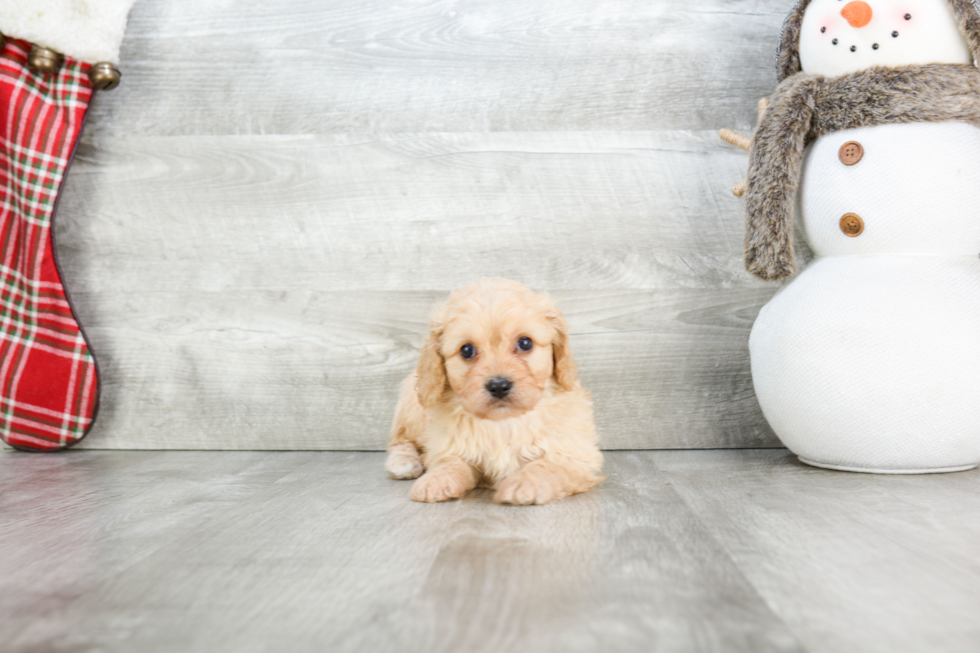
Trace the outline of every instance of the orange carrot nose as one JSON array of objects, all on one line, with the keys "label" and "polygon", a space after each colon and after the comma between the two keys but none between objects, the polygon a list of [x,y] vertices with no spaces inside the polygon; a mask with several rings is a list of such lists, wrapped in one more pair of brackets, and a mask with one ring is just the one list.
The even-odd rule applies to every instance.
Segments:
[{"label": "orange carrot nose", "polygon": [[859,28],[866,26],[871,20],[874,12],[868,3],[861,0],[854,0],[845,5],[841,12],[842,15],[852,27]]}]

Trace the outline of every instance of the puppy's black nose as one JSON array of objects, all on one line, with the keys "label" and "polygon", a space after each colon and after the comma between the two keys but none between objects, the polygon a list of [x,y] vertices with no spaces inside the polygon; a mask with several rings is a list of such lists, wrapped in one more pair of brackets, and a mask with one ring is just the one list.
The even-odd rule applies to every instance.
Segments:
[{"label": "puppy's black nose", "polygon": [[489,394],[498,399],[503,399],[508,395],[513,385],[512,381],[503,377],[494,377],[486,383],[485,388]]}]

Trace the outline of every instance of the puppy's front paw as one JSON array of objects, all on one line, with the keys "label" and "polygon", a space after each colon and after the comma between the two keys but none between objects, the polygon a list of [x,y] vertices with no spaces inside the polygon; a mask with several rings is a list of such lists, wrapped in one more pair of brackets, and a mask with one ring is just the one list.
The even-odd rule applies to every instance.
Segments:
[{"label": "puppy's front paw", "polygon": [[424,502],[439,502],[459,498],[469,489],[463,481],[454,473],[445,471],[435,470],[422,475],[412,486],[410,497],[413,501]]},{"label": "puppy's front paw", "polygon": [[413,445],[409,444],[403,444],[392,448],[387,458],[385,466],[387,472],[392,479],[400,480],[415,479],[422,475],[424,469],[417,451]]},{"label": "puppy's front paw", "polygon": [[548,503],[562,496],[550,479],[520,472],[517,472],[501,481],[494,496],[494,502],[518,505],[540,505]]}]

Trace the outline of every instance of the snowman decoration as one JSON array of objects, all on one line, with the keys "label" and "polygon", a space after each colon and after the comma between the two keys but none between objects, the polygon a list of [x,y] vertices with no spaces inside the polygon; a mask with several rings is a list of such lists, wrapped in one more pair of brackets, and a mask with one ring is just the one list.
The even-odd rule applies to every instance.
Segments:
[{"label": "snowman decoration", "polygon": [[747,217],[746,268],[767,281],[795,275],[793,213],[816,258],[762,309],[749,337],[753,380],[762,411],[779,438],[805,463],[834,469],[883,473],[943,472],[970,469],[980,463],[980,71],[975,64],[980,47],[980,7],[968,0],[801,0],[787,20],[776,59],[780,84],[767,105],[751,143],[749,177],[745,190]]}]

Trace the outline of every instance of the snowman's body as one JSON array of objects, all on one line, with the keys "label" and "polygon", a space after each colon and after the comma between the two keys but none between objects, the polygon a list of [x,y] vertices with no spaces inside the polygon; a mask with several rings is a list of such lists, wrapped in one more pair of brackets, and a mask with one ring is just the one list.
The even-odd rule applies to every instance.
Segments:
[{"label": "snowman's body", "polygon": [[[763,412],[780,439],[805,462],[839,469],[902,473],[967,469],[980,462],[980,128],[957,122],[917,122],[839,131],[818,138],[805,153],[798,199],[798,213],[807,240],[817,258],[761,311],[750,336],[753,381]],[[802,21],[799,46],[804,71],[833,76],[875,65],[905,65],[911,63],[969,63],[973,60],[943,0],[844,2],[836,0],[811,0]],[[938,44],[933,53],[916,38],[917,33]],[[847,61],[853,44],[855,59]]]},{"label": "snowman's body", "polygon": [[[973,467],[980,459],[980,129],[961,123],[920,123],[882,126],[837,132],[820,138],[807,150],[799,196],[801,223],[816,259],[761,311],[749,340],[756,393],[767,419],[786,445],[806,461],[825,466],[872,471],[941,471]],[[840,227],[841,216],[851,213],[860,216],[864,229],[858,236],[848,236]],[[859,162],[846,166],[839,155],[842,145],[857,142],[864,152]]]}]

